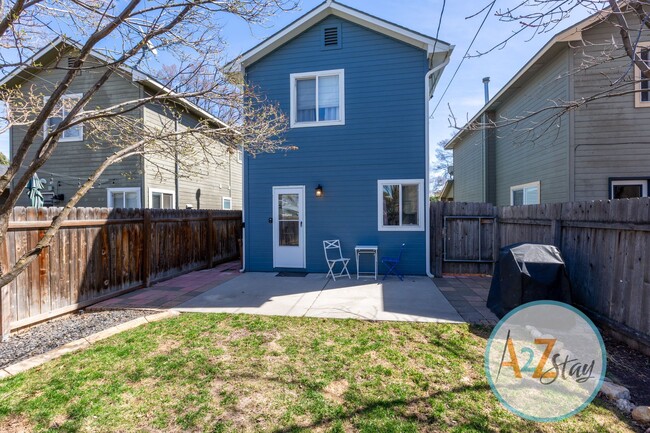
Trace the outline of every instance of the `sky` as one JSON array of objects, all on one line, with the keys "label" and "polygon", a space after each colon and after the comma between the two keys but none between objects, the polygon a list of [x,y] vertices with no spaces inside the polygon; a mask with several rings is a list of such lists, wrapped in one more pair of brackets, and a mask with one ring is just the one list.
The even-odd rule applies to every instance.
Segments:
[{"label": "sky", "polygon": [[[452,0],[446,1],[440,28],[438,24],[444,0],[340,0],[340,2],[373,15],[425,34],[435,36],[438,31],[440,39],[455,45],[451,61],[444,72],[432,99],[431,108],[437,107],[430,122],[430,146],[452,136],[457,131],[450,126],[450,107],[460,127],[484,105],[483,77],[490,77],[490,94],[495,95],[522,66],[557,32],[586,17],[588,12],[574,13],[553,31],[530,38],[530,33],[518,35],[503,48],[479,57],[466,58],[452,82],[453,74],[469,46],[486,13],[482,13],[473,18],[465,18],[477,13],[487,5],[489,1],[464,1]],[[228,43],[227,58],[233,58],[254,46],[321,3],[321,0],[301,0],[298,10],[281,13],[271,18],[263,25],[250,26],[238,18],[227,18],[223,20],[225,38]],[[517,23],[500,22],[495,12],[518,4],[521,0],[497,0],[495,5],[470,51],[470,55],[487,50],[502,41],[519,28]],[[0,151],[8,155],[8,138],[4,133],[0,138]],[[450,82],[449,89],[443,98],[443,92]]]}]

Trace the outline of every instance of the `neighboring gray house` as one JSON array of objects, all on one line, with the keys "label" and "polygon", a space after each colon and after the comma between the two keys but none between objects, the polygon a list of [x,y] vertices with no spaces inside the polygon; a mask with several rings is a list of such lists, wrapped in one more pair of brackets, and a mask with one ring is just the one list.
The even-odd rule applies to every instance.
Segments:
[{"label": "neighboring gray house", "polygon": [[[454,165],[453,200],[467,202],[489,202],[499,205],[511,205],[594,200],[648,196],[650,173],[650,91],[646,82],[636,84],[636,93],[630,78],[640,74],[637,68],[632,69],[620,42],[619,29],[612,24],[613,17],[604,12],[593,16],[556,35],[489,101],[447,145],[446,149],[453,149]],[[552,108],[557,103],[587,100],[597,93],[612,90],[612,82],[624,76],[622,95],[593,100],[567,113]],[[637,48],[644,59],[649,59],[650,31],[645,28]],[[487,121],[505,126],[485,130],[476,126]],[[638,20],[630,16],[628,22],[638,24]],[[517,119],[519,123],[506,125],[507,121]]]},{"label": "neighboring gray house", "polygon": [[[79,203],[80,207],[182,208],[191,207],[197,209],[242,209],[242,157],[240,152],[232,152],[225,146],[215,142],[217,159],[200,165],[195,173],[185,175],[177,167],[175,156],[163,157],[157,155],[133,156],[109,167],[94,186]],[[108,146],[90,146],[82,125],[66,131],[53,155],[37,174],[46,181],[44,196],[47,205],[62,205],[108,154],[115,151]],[[2,79],[0,85],[10,88],[15,86],[32,87],[45,98],[65,73],[69,63],[74,61],[77,48],[61,40],[56,40],[34,56],[30,64],[43,64],[44,68],[19,68]],[[102,108],[133,100],[165,90],[162,84],[131,68],[121,67],[93,97],[88,106]],[[159,104],[148,104],[131,112],[134,117],[143,121],[145,125],[161,128],[181,128],[205,119],[220,123],[218,119],[189,101],[183,100],[171,109],[165,109]],[[64,98],[79,98],[105,70],[107,59],[101,53],[94,53],[74,80]],[[10,129],[10,154],[15,155],[14,143],[19,143],[27,127],[15,126]],[[26,195],[19,200],[18,205],[27,206],[29,202]],[[172,110],[180,115],[180,119],[175,125]]]}]

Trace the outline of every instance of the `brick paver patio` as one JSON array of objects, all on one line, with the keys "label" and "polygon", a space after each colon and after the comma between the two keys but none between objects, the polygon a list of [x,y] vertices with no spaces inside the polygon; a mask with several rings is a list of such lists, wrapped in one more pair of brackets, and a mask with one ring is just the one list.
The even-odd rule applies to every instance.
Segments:
[{"label": "brick paver patio", "polygon": [[433,281],[450,303],[458,312],[464,320],[470,323],[494,326],[499,320],[486,306],[487,299],[491,282],[491,277],[458,276],[449,276],[451,277],[434,278]]},{"label": "brick paver patio", "polygon": [[148,309],[160,309],[173,308],[211,289],[216,286],[240,275],[239,270],[242,264],[238,261],[234,261],[219,265],[213,268],[189,273],[154,285],[149,288],[137,290],[102,302],[89,307],[89,309],[118,309],[125,308]]}]

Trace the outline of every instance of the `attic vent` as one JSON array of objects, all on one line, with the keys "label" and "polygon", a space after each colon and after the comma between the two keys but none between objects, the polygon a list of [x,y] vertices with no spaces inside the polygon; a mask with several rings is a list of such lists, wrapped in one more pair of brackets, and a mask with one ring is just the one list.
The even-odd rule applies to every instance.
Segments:
[{"label": "attic vent", "polygon": [[339,39],[339,35],[340,27],[326,27],[323,31],[323,38],[325,48],[332,48],[339,47],[340,42]]},{"label": "attic vent", "polygon": [[73,68],[75,64],[78,59],[78,57],[68,57],[67,61],[68,65],[68,68]]}]

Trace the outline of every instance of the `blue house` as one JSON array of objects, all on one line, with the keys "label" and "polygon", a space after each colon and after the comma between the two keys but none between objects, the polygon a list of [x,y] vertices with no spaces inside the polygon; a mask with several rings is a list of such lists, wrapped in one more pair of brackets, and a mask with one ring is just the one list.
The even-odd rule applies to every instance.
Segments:
[{"label": "blue house", "polygon": [[354,249],[356,245],[377,245],[380,256],[397,254],[402,243],[406,243],[400,270],[407,274],[427,275],[429,262],[428,179],[428,115],[430,98],[453,49],[451,45],[330,0],[322,4],[241,56],[237,63],[246,81],[270,100],[277,102],[290,119],[290,130],[286,133],[287,144],[298,149],[273,154],[247,155],[244,161],[244,266],[246,271],[286,271],[327,272],[322,240],[340,239],[344,256],[352,258],[350,269],[355,270]]}]

